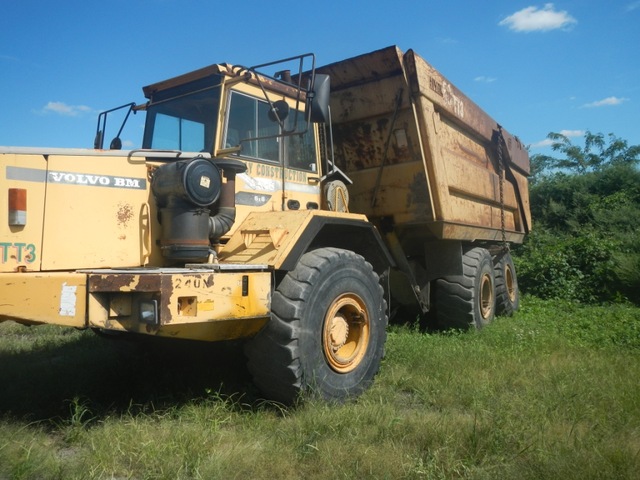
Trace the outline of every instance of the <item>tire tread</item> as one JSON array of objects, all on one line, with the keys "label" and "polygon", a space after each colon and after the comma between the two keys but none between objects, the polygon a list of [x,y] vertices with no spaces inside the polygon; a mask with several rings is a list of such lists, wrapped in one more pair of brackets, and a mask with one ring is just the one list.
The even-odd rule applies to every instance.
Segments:
[{"label": "tire tread", "polygon": [[384,318],[382,345],[383,353],[386,337],[387,315],[383,289],[379,282],[379,278],[370,264],[358,255],[350,251],[333,248],[322,248],[308,252],[302,256],[295,269],[287,273],[278,286],[272,296],[272,316],[266,327],[245,344],[245,353],[248,359],[247,365],[257,387],[269,398],[287,404],[292,404],[304,393],[310,389],[300,358],[299,338],[306,304],[310,299],[313,286],[326,269],[330,269],[354,260],[367,267],[365,275],[377,284],[382,306]]}]

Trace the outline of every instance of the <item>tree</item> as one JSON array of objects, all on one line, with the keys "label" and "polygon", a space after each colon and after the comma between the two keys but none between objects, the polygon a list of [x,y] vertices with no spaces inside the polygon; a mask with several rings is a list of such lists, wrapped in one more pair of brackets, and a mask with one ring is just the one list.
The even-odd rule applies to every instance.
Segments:
[{"label": "tree", "polygon": [[571,173],[583,174],[592,171],[600,171],[604,166],[623,165],[637,165],[640,161],[640,145],[629,146],[626,140],[621,139],[610,133],[607,141],[602,133],[594,134],[587,130],[584,137],[584,147],[574,145],[565,134],[551,132],[546,136],[553,142],[551,146],[553,151],[563,153],[564,159],[546,155],[534,155],[531,160],[537,171],[533,173],[542,173],[546,170],[565,171]]},{"label": "tree", "polygon": [[609,301],[622,297],[640,302],[640,182],[640,145],[629,146],[627,142],[611,134],[607,136],[586,132],[583,146],[572,144],[567,136],[555,133],[548,134],[554,151],[563,155],[559,158],[548,155],[535,155],[531,157],[532,170],[530,196],[535,230],[522,247],[516,249],[520,283],[523,290],[544,297],[567,298],[584,302]]}]

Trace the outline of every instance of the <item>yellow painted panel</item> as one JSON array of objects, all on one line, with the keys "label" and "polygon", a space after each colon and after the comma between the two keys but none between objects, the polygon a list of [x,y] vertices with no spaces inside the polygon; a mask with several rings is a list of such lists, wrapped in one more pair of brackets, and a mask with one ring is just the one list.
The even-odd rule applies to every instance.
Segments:
[{"label": "yellow painted panel", "polygon": [[[450,156],[447,158],[448,166],[447,177],[450,191],[457,192],[464,195],[478,199],[480,203],[484,202],[496,205],[500,205],[500,177],[492,171],[481,167],[467,159],[456,156]],[[514,188],[511,183],[504,181],[503,186],[504,203],[507,209],[516,209],[517,205],[515,197]],[[457,213],[454,209],[451,216],[456,217]]]},{"label": "yellow painted panel", "polygon": [[166,337],[213,342],[240,339],[249,337],[256,334],[268,321],[270,317],[262,317],[260,318],[249,318],[226,320],[220,320],[213,322],[201,322],[185,324],[176,324],[164,325],[152,334],[161,337]]},{"label": "yellow painted panel", "polygon": [[[0,216],[4,221],[0,222],[0,272],[9,272],[21,269],[32,271],[40,270],[45,193],[46,161],[42,155],[10,154],[0,154]],[[8,193],[9,188],[21,188],[26,190],[27,203],[26,226],[10,226],[6,220],[8,216]]]},{"label": "yellow painted panel", "polygon": [[220,261],[226,263],[251,264],[266,265],[276,270],[280,268],[286,260],[289,254],[296,246],[298,242],[304,239],[309,225],[314,218],[318,217],[359,222],[367,222],[366,216],[358,214],[343,213],[315,210],[296,211],[253,213],[248,216],[242,224],[238,226],[235,232],[219,254]]},{"label": "yellow painted panel", "polygon": [[[255,161],[245,161],[247,172],[236,176],[236,221],[228,235],[232,235],[237,227],[252,212],[258,211],[263,212],[282,211],[283,205],[283,170],[277,163],[272,165]],[[289,209],[287,204],[290,200],[298,202],[300,210],[307,210],[309,205],[314,205],[317,209],[321,204],[321,198],[319,177],[317,173],[285,168],[284,172],[285,188],[285,210]]]},{"label": "yellow painted panel", "polygon": [[43,270],[62,269],[139,266],[143,264],[151,244],[149,228],[150,219],[149,202],[149,187],[146,164],[138,159],[130,160],[122,156],[74,156],[50,155],[49,163],[44,232],[44,247],[42,253],[42,266]]},{"label": "yellow painted panel", "polygon": [[422,161],[387,166],[383,169],[374,207],[371,206],[372,198],[379,173],[379,169],[369,169],[351,172],[349,174],[354,183],[348,187],[350,196],[350,210],[356,212],[367,212],[370,216],[381,217],[393,215],[397,222],[399,218],[408,218],[410,222],[425,222],[433,219],[429,191],[425,176]]},{"label": "yellow painted panel", "polygon": [[51,324],[78,327],[85,327],[86,285],[86,275],[74,273],[56,273],[10,273],[0,274],[0,320],[13,320],[25,324]]},{"label": "yellow painted panel", "polygon": [[254,213],[248,215],[244,222],[238,226],[235,232],[223,249],[220,255],[222,261],[231,263],[254,264],[261,264],[268,265],[277,269],[284,260],[314,215],[314,211],[290,211],[286,212],[276,212]]},{"label": "yellow painted panel", "polygon": [[[171,280],[171,295],[166,303],[166,310],[161,313],[168,313],[169,318],[161,320],[163,324],[193,323],[195,321],[214,321],[224,319],[233,319],[269,316],[270,308],[271,276],[270,272],[252,272],[250,273],[225,273],[190,275],[174,275]],[[190,310],[183,312],[181,306],[184,298],[195,298],[195,304],[192,312],[196,315],[189,314]],[[243,295],[243,282],[246,283],[247,295]]]}]

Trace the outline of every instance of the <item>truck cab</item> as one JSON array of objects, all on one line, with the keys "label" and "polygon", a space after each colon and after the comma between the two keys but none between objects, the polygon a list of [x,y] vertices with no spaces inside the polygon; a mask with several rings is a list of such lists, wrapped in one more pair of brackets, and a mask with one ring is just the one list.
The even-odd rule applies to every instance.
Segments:
[{"label": "truck cab", "polygon": [[[248,70],[223,64],[211,66],[171,80],[144,87],[143,91],[149,102],[143,107],[146,111],[146,124],[142,145],[143,149],[206,152],[215,157],[235,158],[246,164],[246,171],[237,175],[235,201],[237,209],[236,226],[240,224],[250,211],[271,211],[319,209],[321,205],[320,176],[320,145],[318,139],[318,125],[310,122],[307,97],[309,85],[302,86],[283,81],[277,82]],[[234,227],[226,235],[234,233]]]}]

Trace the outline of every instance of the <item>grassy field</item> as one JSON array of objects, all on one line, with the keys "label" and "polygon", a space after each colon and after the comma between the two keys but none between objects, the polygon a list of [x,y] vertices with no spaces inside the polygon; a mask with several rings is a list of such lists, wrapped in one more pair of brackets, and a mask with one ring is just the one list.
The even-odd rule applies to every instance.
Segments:
[{"label": "grassy field", "polygon": [[175,479],[248,478],[263,479],[332,478],[613,479],[640,478],[640,309],[626,306],[586,307],[525,298],[518,315],[500,319],[480,333],[425,334],[410,326],[391,328],[386,357],[374,387],[356,402],[338,406],[311,402],[290,410],[261,400],[250,383],[238,345],[205,346],[189,344],[109,341],[87,332],[46,327],[28,328],[7,322],[0,325],[0,478],[96,478]]}]

